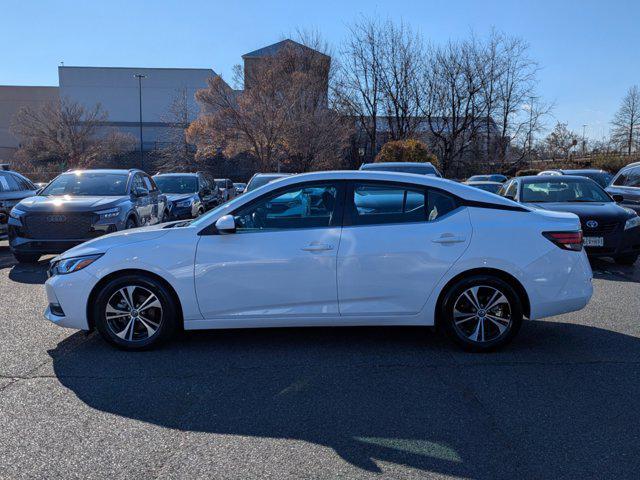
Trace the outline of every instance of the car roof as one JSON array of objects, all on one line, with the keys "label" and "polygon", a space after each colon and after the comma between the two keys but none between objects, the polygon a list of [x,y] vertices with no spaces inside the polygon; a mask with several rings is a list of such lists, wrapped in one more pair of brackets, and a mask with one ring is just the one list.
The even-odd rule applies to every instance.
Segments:
[{"label": "car roof", "polygon": [[199,175],[199,173],[191,172],[182,172],[184,173],[176,172],[174,172],[170,173],[159,173],[153,176],[155,177],[164,176],[195,176]]},{"label": "car roof", "polygon": [[138,173],[136,172],[145,173],[141,170],[137,169],[72,169],[62,173],[83,173],[87,172],[98,173],[121,174]]},{"label": "car roof", "polygon": [[424,166],[433,166],[432,162],[371,162],[362,164],[361,168],[367,166]]},{"label": "car roof", "polygon": [[560,169],[556,171],[558,171],[564,173],[574,174],[587,173],[609,173],[601,169]]},{"label": "car roof", "polygon": [[370,180],[398,182],[441,189],[466,200],[509,206],[514,206],[514,201],[498,196],[477,188],[450,180],[433,176],[427,176],[418,174],[399,172],[356,170],[342,170],[340,171],[329,171],[315,172],[293,175],[278,179],[260,188],[245,194],[247,199],[259,196],[271,190],[304,182],[340,180],[348,180],[363,181]]},{"label": "car roof", "polygon": [[471,180],[471,181],[464,182],[469,185],[479,185],[483,184],[496,185],[504,185],[502,182],[492,181],[475,180]]},{"label": "car roof", "polygon": [[273,173],[256,173],[255,172],[254,177],[264,176],[283,177],[295,175],[291,173],[279,173],[275,172]]},{"label": "car roof", "polygon": [[593,182],[593,179],[586,177],[578,175],[568,175],[564,176],[560,175],[534,175],[528,176],[515,177],[515,180],[522,181],[527,181],[527,183],[543,183],[551,181],[560,182],[573,182],[579,180],[585,180]]}]

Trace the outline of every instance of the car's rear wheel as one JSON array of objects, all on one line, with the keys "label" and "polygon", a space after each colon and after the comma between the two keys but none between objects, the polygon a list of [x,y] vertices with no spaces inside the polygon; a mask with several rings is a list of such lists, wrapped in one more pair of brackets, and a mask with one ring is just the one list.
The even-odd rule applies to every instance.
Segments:
[{"label": "car's rear wheel", "polygon": [[177,321],[177,308],[175,300],[165,285],[151,277],[132,275],[127,275],[112,280],[102,287],[96,297],[93,308],[93,317],[97,330],[106,341],[120,348],[131,350],[143,350],[159,344],[173,335]]},{"label": "car's rear wheel", "polygon": [[465,349],[478,352],[495,350],[509,343],[517,333],[520,328],[523,317],[522,302],[515,290],[506,282],[500,278],[486,275],[478,275],[461,280],[452,286],[447,293],[443,305],[441,319],[448,336]]},{"label": "car's rear wheel", "polygon": [[630,254],[626,255],[623,255],[615,257],[614,256],[614,260],[617,264],[630,266],[635,264],[638,259],[639,254]]},{"label": "car's rear wheel", "polygon": [[30,253],[23,253],[13,252],[13,254],[16,260],[20,263],[35,263],[39,260],[41,255],[40,254]]}]

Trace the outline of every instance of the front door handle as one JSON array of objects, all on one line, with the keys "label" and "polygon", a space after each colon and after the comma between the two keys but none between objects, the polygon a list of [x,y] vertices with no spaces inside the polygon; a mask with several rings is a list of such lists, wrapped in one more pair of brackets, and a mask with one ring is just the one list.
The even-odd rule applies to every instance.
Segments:
[{"label": "front door handle", "polygon": [[466,241],[466,237],[462,235],[458,235],[451,233],[445,233],[437,238],[432,240],[432,242],[442,244],[448,244],[461,243]]},{"label": "front door handle", "polygon": [[326,244],[322,243],[312,243],[302,248],[302,250],[310,252],[316,252],[333,250],[333,245]]}]

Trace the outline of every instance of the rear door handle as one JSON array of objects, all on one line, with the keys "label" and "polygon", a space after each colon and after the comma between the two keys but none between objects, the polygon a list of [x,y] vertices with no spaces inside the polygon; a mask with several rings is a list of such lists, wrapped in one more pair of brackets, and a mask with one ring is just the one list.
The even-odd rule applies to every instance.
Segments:
[{"label": "rear door handle", "polygon": [[437,238],[432,240],[432,242],[442,244],[448,244],[461,243],[466,241],[466,237],[462,235],[457,235],[450,233],[445,233]]},{"label": "rear door handle", "polygon": [[312,243],[302,248],[302,250],[310,252],[316,252],[333,250],[333,245],[326,244],[322,243]]}]

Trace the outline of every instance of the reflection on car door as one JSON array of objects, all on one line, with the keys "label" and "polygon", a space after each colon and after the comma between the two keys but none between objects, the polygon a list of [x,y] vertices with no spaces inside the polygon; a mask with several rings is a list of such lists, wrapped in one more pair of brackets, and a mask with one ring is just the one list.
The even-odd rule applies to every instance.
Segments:
[{"label": "reflection on car door", "polygon": [[[132,198],[135,205],[139,220],[141,226],[150,224],[152,213],[152,206],[149,195],[138,197],[134,195]],[[137,173],[134,176],[132,184],[132,193],[137,189],[148,189],[144,182],[141,174]]]},{"label": "reflection on car door", "polygon": [[151,177],[145,174],[143,176],[143,181],[145,186],[149,192],[149,203],[150,211],[149,224],[155,224],[160,222],[160,213],[164,211],[164,204],[160,204],[160,195],[159,190]]},{"label": "reflection on car door", "polygon": [[337,261],[339,309],[342,316],[367,315],[407,315],[419,313],[435,286],[468,246],[471,235],[471,225],[467,210],[458,206],[455,199],[444,192],[390,183],[365,183],[353,183],[347,191],[345,203],[345,224],[341,238]]},{"label": "reflection on car door", "polygon": [[195,286],[201,312],[206,319],[224,318],[263,319],[267,317],[289,318],[298,325],[304,316],[312,325],[316,319],[338,314],[336,279],[336,256],[340,240],[341,202],[342,185],[338,182],[286,187],[274,193],[269,193],[234,212],[237,230],[235,234],[201,236],[197,247],[195,271]]}]

